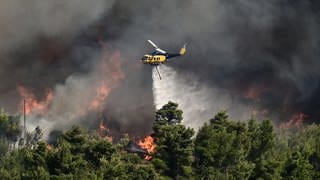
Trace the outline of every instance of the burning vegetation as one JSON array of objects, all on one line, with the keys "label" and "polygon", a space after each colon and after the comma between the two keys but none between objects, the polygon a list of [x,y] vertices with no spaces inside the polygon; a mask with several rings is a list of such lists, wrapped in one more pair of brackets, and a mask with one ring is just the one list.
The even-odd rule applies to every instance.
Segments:
[{"label": "burning vegetation", "polygon": [[88,109],[91,110],[99,110],[101,111],[106,100],[108,96],[112,89],[116,88],[119,84],[120,80],[124,79],[124,73],[122,72],[121,65],[121,59],[120,52],[118,51],[113,52],[111,56],[108,49],[104,49],[105,52],[103,53],[102,58],[102,62],[98,68],[100,73],[97,74],[102,77],[106,77],[107,78],[102,78],[101,82],[97,89],[96,90],[96,95],[90,103]]},{"label": "burning vegetation", "polygon": [[143,138],[145,139],[139,140],[138,144],[141,148],[146,150],[147,152],[146,156],[145,154],[145,159],[147,160],[151,160],[152,158],[153,157],[149,154],[153,154],[155,150],[156,146],[155,141],[154,143],[154,138],[151,136],[146,136],[148,137]]},{"label": "burning vegetation", "polygon": [[[156,112],[156,118],[154,122],[154,132],[151,136],[147,136],[136,143],[127,139],[111,142],[106,138],[109,129],[102,120],[99,125],[99,137],[77,126],[61,134],[58,141],[52,145],[38,140],[34,145],[26,146],[21,149],[14,149],[2,151],[0,162],[1,171],[0,175],[4,178],[36,178],[41,177],[54,178],[71,177],[75,179],[80,179],[84,177],[98,176],[107,179],[156,179],[161,178],[210,179],[216,177],[227,177],[246,179],[257,179],[268,176],[279,178],[294,177],[300,179],[315,179],[319,176],[318,165],[319,152],[317,148],[320,131],[320,125],[303,126],[296,134],[288,134],[285,138],[275,133],[273,124],[268,120],[258,121],[254,119],[244,122],[230,120],[226,111],[219,112],[207,123],[202,126],[195,135],[194,130],[183,125],[179,122],[182,114],[181,110],[177,109],[177,104],[170,102]],[[0,111],[0,128],[12,136],[12,126],[4,127],[5,124],[9,125],[13,123],[1,123],[12,119]],[[15,143],[15,138],[7,138],[10,136],[0,136],[1,140],[7,143]],[[293,117],[293,123],[298,123],[305,115],[300,113]],[[235,167],[240,167],[244,164],[249,168],[234,169]],[[297,171],[304,168],[304,173]],[[263,157],[264,161],[260,162]]]},{"label": "burning vegetation", "polygon": [[297,128],[301,128],[305,120],[308,116],[305,114],[301,112],[302,113],[298,113],[294,115],[286,122],[281,124],[280,127],[280,128],[285,129],[289,129],[294,127]]},{"label": "burning vegetation", "polygon": [[[273,1],[203,1],[195,3],[189,0],[183,3],[176,1],[164,1],[162,6],[155,6],[152,0],[140,0],[133,2],[96,0],[79,3],[73,0],[56,2],[47,0],[22,3],[18,0],[14,1],[2,0],[0,4],[0,40],[0,74],[2,78],[0,89],[0,106],[8,110],[10,114],[24,114],[25,124],[21,125],[22,117],[9,116],[0,110],[0,177],[18,179],[161,179],[222,179],[226,177],[244,179],[320,179],[319,126],[310,123],[319,123],[320,62],[319,58],[320,2],[313,0],[298,1],[280,0],[278,4]],[[190,41],[191,47],[185,62],[168,64],[176,71],[167,73],[179,77],[170,82],[170,75],[158,83],[164,88],[158,94],[182,100],[180,104],[184,109],[185,120],[182,125],[182,113],[175,103],[169,103],[155,113],[155,102],[155,82],[150,73],[151,69],[138,66],[137,56],[146,49],[141,45],[150,36],[169,49],[184,41]],[[254,119],[239,122],[231,121],[225,111],[221,112],[209,121],[205,113],[211,113],[226,106],[235,119]],[[290,140],[282,145],[275,136],[274,128],[282,132],[288,132]],[[27,132],[38,125],[44,129],[44,134],[50,144],[40,141],[43,134],[39,130]],[[129,133],[129,143],[118,145],[124,133]],[[87,133],[76,127],[68,131],[74,124],[89,128]],[[272,119],[276,127],[269,121],[256,121],[255,119]],[[62,136],[53,139],[50,135],[56,133]],[[297,135],[292,135],[290,130],[296,131]],[[51,145],[50,139],[56,140]],[[192,128],[199,129],[196,133]],[[106,113],[110,118],[104,118]]]},{"label": "burning vegetation", "polygon": [[109,131],[111,131],[109,129],[103,121],[102,120],[99,124],[99,128],[98,130],[99,136],[106,139],[107,140],[112,143],[113,142],[113,138],[109,135]]},{"label": "burning vegetation", "polygon": [[[154,153],[156,146],[156,145],[152,136],[148,136],[143,139],[139,140],[136,144],[133,140],[129,140],[129,145],[128,143],[126,149],[128,152],[135,153],[136,153],[143,156],[146,160],[151,160],[152,158],[152,156],[150,156]],[[110,130],[107,126],[103,121],[100,121],[99,126],[98,133],[100,137],[107,140],[111,143],[113,143],[113,138],[110,134]]]},{"label": "burning vegetation", "polygon": [[53,98],[53,94],[51,89],[48,89],[45,94],[45,96],[43,100],[38,100],[38,99],[32,92],[32,91],[22,86],[18,86],[17,88],[20,95],[22,99],[20,103],[20,112],[23,113],[30,114],[32,113],[37,114],[43,114],[47,113],[49,106],[50,105]]},{"label": "burning vegetation", "polygon": [[[25,28],[19,27],[29,23],[16,23],[20,14],[3,16],[3,23],[7,33],[0,33],[5,40],[1,47],[7,46],[10,41],[7,37],[13,38],[12,43],[8,49],[0,52],[1,56],[8,60],[1,61],[1,71],[4,77],[13,77],[4,82],[0,89],[1,106],[10,109],[10,113],[23,112],[23,105],[26,104],[25,109],[27,115],[34,114],[41,117],[40,125],[52,124],[46,135],[52,130],[64,130],[66,125],[70,127],[76,123],[87,125],[93,128],[99,121],[99,113],[107,108],[112,117],[111,130],[121,132],[129,129],[131,134],[142,136],[151,130],[152,123],[146,119],[152,118],[154,110],[150,74],[150,69],[139,67],[131,68],[138,61],[133,61],[144,49],[139,45],[131,45],[142,43],[151,29],[161,29],[158,20],[162,19],[165,24],[171,24],[172,17],[179,17],[182,13],[186,19],[179,22],[181,36],[168,33],[161,43],[169,47],[189,39],[194,44],[194,51],[186,56],[188,60],[181,63],[173,63],[172,67],[181,75],[190,74],[204,82],[208,88],[220,88],[224,93],[217,93],[217,96],[231,96],[231,101],[241,99],[236,105],[255,109],[253,113],[260,117],[271,118],[283,127],[293,126],[297,127],[304,123],[317,122],[319,117],[317,91],[319,90],[317,76],[318,58],[316,41],[318,36],[311,34],[319,27],[308,20],[310,15],[317,20],[313,7],[319,5],[312,2],[295,5],[287,5],[294,13],[290,16],[279,12],[286,12],[270,3],[270,8],[260,15],[265,18],[264,24],[251,18],[259,17],[249,7],[231,1],[226,3],[214,2],[205,2],[195,5],[188,1],[184,7],[176,9],[181,5],[172,2],[167,5],[176,15],[171,17],[161,18],[158,13],[148,15],[155,23],[146,24],[142,29],[139,23],[146,21],[143,6],[130,6],[130,4],[118,2],[110,3],[111,10],[107,8],[104,14],[100,8],[85,12],[77,12],[92,7],[75,8],[67,3],[72,12],[81,15],[85,14],[91,17],[79,25],[76,16],[70,16],[71,20],[66,23],[58,23],[69,16],[46,16],[56,11],[50,8],[37,12],[42,15],[30,17],[45,17],[39,28],[35,23]],[[196,20],[211,17],[224,17],[228,20],[208,22],[195,21],[197,29],[187,30],[190,28],[188,19]],[[214,99],[209,99],[201,110],[211,112],[212,108],[230,107],[226,104],[217,104]],[[194,98],[191,94],[198,96],[196,83],[186,83],[190,89],[195,89],[195,93],[186,94],[192,99],[183,107],[192,106]],[[308,115],[302,118],[289,117],[300,111]],[[31,30],[34,26],[39,30],[26,33],[16,33],[20,29]],[[258,2],[251,2],[253,7],[264,9],[265,5]],[[237,108],[234,114],[244,118],[243,114],[250,116],[251,112],[240,114]],[[140,1],[136,3],[152,7],[151,2]],[[94,116],[91,124],[82,119]],[[201,12],[197,12],[204,7],[217,7]],[[176,32],[175,26],[170,26],[167,32]],[[299,24],[299,29],[290,28],[292,24]],[[292,111],[282,111],[284,104]],[[229,7],[238,7],[240,11],[234,11]],[[187,75],[182,81],[190,82]],[[227,41],[219,37],[231,37]],[[208,54],[218,57],[213,60]],[[19,72],[12,76],[13,69]],[[10,17],[16,21],[6,21]],[[17,91],[21,98],[16,98]],[[203,61],[193,61],[200,58]],[[201,124],[196,121],[191,124]],[[241,12],[248,12],[244,16]],[[202,28],[206,33],[198,30]],[[59,14],[70,13],[66,11]],[[11,30],[10,27],[18,27]],[[175,89],[174,84],[170,88]],[[211,12],[215,14],[205,14]]]},{"label": "burning vegetation", "polygon": [[260,98],[261,94],[267,89],[265,87],[255,86],[249,86],[249,87],[244,93],[244,97],[250,99],[255,100],[253,101],[259,102],[261,100],[261,96]]}]

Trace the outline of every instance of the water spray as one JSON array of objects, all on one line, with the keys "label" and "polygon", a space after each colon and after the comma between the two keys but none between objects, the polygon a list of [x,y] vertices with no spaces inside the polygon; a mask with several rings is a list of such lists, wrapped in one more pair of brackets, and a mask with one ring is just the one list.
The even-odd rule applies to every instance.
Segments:
[{"label": "water spray", "polygon": [[179,104],[179,108],[183,110],[183,117],[184,119],[182,123],[186,125],[191,127],[196,128],[202,125],[205,120],[208,120],[211,114],[208,110],[210,106],[207,102],[208,96],[207,88],[198,86],[197,82],[190,80],[188,77],[179,75],[173,68],[165,65],[159,66],[162,74],[165,78],[161,80],[158,77],[157,70],[154,66],[152,73],[153,83],[153,88],[154,104],[156,109],[160,109],[164,105],[170,101],[175,102]]},{"label": "water spray", "polygon": [[183,119],[182,123],[193,128],[197,129],[214,116],[218,112],[222,110],[227,110],[231,118],[246,119],[250,117],[250,108],[242,103],[224,90],[216,87],[209,86],[197,79],[195,75],[191,73],[187,74],[179,74],[173,67],[162,65],[159,67],[164,78],[161,81],[158,77],[157,70],[155,67],[152,72],[154,104],[157,110],[170,101],[178,103],[179,107],[183,112]]}]

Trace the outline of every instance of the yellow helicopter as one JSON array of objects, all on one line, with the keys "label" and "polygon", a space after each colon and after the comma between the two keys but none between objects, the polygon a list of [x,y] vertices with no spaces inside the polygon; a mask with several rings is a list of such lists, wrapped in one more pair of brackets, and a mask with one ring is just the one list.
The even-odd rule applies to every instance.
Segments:
[{"label": "yellow helicopter", "polygon": [[155,66],[159,76],[159,77],[161,81],[161,76],[158,69],[158,65],[165,63],[169,59],[175,57],[184,55],[186,52],[186,45],[188,44],[184,44],[179,53],[168,53],[165,51],[159,48],[155,43],[150,40],[147,41],[155,48],[155,50],[154,52],[150,54],[146,54],[142,57],[141,62],[145,64],[149,64],[150,65]]}]

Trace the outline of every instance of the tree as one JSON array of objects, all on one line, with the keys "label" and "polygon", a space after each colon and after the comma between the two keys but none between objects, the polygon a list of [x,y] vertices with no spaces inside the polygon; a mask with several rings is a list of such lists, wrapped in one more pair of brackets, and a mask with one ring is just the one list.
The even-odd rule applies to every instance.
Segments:
[{"label": "tree", "polygon": [[236,122],[229,121],[226,111],[220,111],[214,118],[210,120],[210,124],[205,123],[203,127],[200,128],[197,134],[195,142],[195,165],[199,177],[205,179],[209,179],[223,177],[232,178],[245,179],[249,177],[251,173],[253,168],[253,164],[247,161],[246,158],[249,143],[248,130],[244,123]]},{"label": "tree", "polygon": [[57,175],[66,174],[64,175],[73,174],[79,176],[83,175],[84,177],[92,175],[88,174],[90,168],[85,158],[85,153],[88,146],[89,139],[88,138],[88,134],[84,131],[78,126],[74,126],[71,130],[66,132],[59,138],[58,143],[54,151],[50,152],[48,156],[48,167],[50,174]]},{"label": "tree", "polygon": [[70,145],[71,147],[70,149],[72,154],[83,153],[84,153],[88,142],[89,142],[89,137],[88,133],[83,130],[80,126],[73,126],[72,129],[63,134],[59,140],[62,141],[64,141]]},{"label": "tree", "polygon": [[207,123],[200,128],[194,140],[194,131],[182,125],[182,111],[178,109],[178,104],[170,102],[156,112],[153,137],[156,144],[156,150],[151,161],[145,160],[135,154],[130,154],[125,150],[130,138],[126,134],[117,144],[113,145],[108,141],[77,126],[62,134],[52,148],[45,142],[41,142],[42,131],[38,126],[33,133],[29,133],[30,145],[8,151],[8,146],[12,145],[19,133],[20,128],[17,120],[0,111],[0,134],[0,178],[5,179],[191,179],[195,178],[204,179],[320,179],[320,125],[307,125],[293,132],[289,131],[280,131],[285,134],[275,134],[273,124],[268,120],[259,121],[252,119],[247,123],[229,120],[228,114],[224,111],[219,112]]},{"label": "tree", "polygon": [[281,175],[286,179],[314,179],[311,177],[313,177],[315,172],[312,165],[308,162],[308,159],[305,159],[301,153],[302,152],[294,152],[287,160],[284,165],[284,168]]},{"label": "tree", "polygon": [[256,120],[253,119],[249,121],[249,131],[250,135],[251,143],[250,151],[248,157],[249,160],[254,161],[270,150],[272,150],[275,146],[275,135],[273,130],[273,126],[270,120],[263,120],[261,124],[257,124]]},{"label": "tree", "polygon": [[297,132],[292,133],[288,143],[288,147],[291,151],[289,152],[289,156],[286,161],[284,168],[281,174],[286,177],[295,177],[306,178],[319,179],[320,177],[320,126],[313,124],[302,128]]},{"label": "tree", "polygon": [[178,104],[170,101],[169,100],[168,104],[164,105],[161,109],[156,112],[156,117],[154,125],[154,130],[157,130],[157,127],[171,124],[177,124],[181,123],[182,119],[183,119],[182,114],[183,114],[182,110],[178,109]]},{"label": "tree", "polygon": [[47,144],[44,142],[40,142],[34,150],[25,148],[21,150],[21,155],[23,158],[22,162],[24,166],[24,170],[21,176],[22,176],[23,179],[49,179],[49,173],[47,169],[47,153],[48,155]]},{"label": "tree", "polygon": [[103,173],[103,179],[134,179],[138,180],[143,179],[159,179],[159,175],[156,172],[153,166],[149,163],[142,162],[140,157],[135,154],[131,154],[126,153],[122,154],[117,154],[113,156],[110,162],[104,161],[101,163],[103,164],[101,170]]},{"label": "tree", "polygon": [[153,136],[155,139],[155,143],[157,144],[156,151],[153,162],[157,165],[162,164],[162,165],[157,167],[163,167],[162,172],[171,177],[177,179],[180,177],[185,177],[187,178],[192,176],[192,170],[191,166],[192,164],[193,142],[192,138],[194,134],[194,130],[190,128],[187,128],[179,123],[182,121],[182,111],[178,109],[178,104],[170,102],[156,112],[156,117],[154,125],[154,132]]},{"label": "tree", "polygon": [[104,159],[110,161],[111,159],[112,154],[115,153],[115,148],[113,148],[111,143],[108,141],[104,139],[101,139],[97,141],[91,141],[86,149],[85,154],[85,156],[86,160],[90,162],[97,168],[101,165],[101,160]]},{"label": "tree", "polygon": [[37,126],[34,131],[33,131],[31,135],[32,135],[31,144],[34,145],[38,144],[42,138],[43,137],[43,133],[41,128],[38,126]]},{"label": "tree", "polygon": [[9,149],[13,149],[16,142],[17,142],[18,138],[21,134],[22,130],[21,131],[21,127],[19,124],[19,117],[17,116],[10,116],[5,113],[1,108],[0,110],[0,137],[2,140],[2,142],[6,142],[8,143],[8,147]]},{"label": "tree", "polygon": [[264,120],[259,124],[255,119],[251,119],[248,124],[250,140],[250,148],[247,159],[251,162],[255,164],[255,167],[252,174],[251,173],[250,179],[256,179],[260,178],[265,179],[280,178],[279,166],[280,164],[276,158],[275,149],[276,145],[275,142],[275,134],[273,129],[273,125],[270,120]]}]

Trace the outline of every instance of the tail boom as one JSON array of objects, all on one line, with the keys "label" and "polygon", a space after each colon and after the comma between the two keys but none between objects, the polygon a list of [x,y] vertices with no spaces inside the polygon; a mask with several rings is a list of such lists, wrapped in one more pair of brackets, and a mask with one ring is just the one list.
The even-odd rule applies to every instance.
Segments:
[{"label": "tail boom", "polygon": [[185,55],[186,51],[186,45],[188,44],[184,44],[182,48],[180,49],[179,53],[172,54],[174,53],[171,54],[169,52],[167,55],[167,59],[173,58],[174,57],[181,56]]}]

